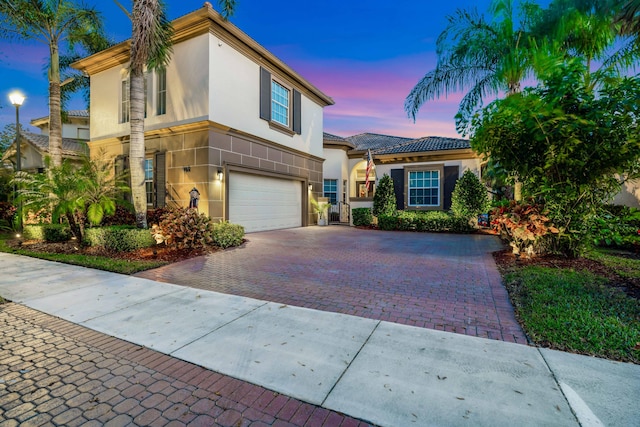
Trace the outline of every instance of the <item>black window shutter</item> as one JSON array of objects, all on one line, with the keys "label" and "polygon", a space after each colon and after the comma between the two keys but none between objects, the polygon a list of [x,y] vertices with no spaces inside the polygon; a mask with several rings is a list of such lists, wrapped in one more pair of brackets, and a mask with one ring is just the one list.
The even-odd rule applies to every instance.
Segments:
[{"label": "black window shutter", "polygon": [[271,121],[271,73],[263,68],[261,66],[260,71],[260,118],[264,120]]},{"label": "black window shutter", "polygon": [[[116,176],[126,174],[126,180],[130,189],[131,186],[131,181],[129,171],[129,157],[124,155],[116,156],[115,163],[115,170]],[[131,202],[131,196],[129,192],[125,192],[122,196],[123,199],[128,202]]]},{"label": "black window shutter", "polygon": [[293,92],[293,131],[297,134],[301,134],[301,93],[294,89]]},{"label": "black window shutter", "polygon": [[166,153],[162,152],[163,153],[156,153],[154,163],[155,167],[154,182],[155,193],[154,208],[160,208],[165,207],[166,201],[166,169],[165,165]]},{"label": "black window shutter", "polygon": [[443,210],[448,210],[451,208],[451,204],[452,194],[456,183],[459,177],[459,166],[444,166],[444,183],[443,206]]},{"label": "black window shutter", "polygon": [[394,189],[396,200],[397,210],[404,210],[404,169],[391,169],[391,177],[393,181]]}]

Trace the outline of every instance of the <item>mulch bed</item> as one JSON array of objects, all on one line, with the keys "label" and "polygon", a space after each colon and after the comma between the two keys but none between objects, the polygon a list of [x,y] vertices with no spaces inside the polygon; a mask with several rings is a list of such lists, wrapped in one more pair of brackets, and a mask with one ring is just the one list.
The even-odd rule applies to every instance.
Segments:
[{"label": "mulch bed", "polygon": [[[599,262],[584,258],[577,258],[573,259],[557,256],[548,256],[529,258],[519,258],[512,254],[510,250],[503,250],[493,254],[495,260],[501,273],[509,272],[518,267],[533,265],[552,268],[557,268],[572,269],[576,271],[587,271],[599,276],[606,278],[609,286],[621,289],[628,295],[639,300],[640,300],[640,279],[621,277],[614,271]],[[622,252],[618,255],[630,258],[640,259],[640,253]]]}]

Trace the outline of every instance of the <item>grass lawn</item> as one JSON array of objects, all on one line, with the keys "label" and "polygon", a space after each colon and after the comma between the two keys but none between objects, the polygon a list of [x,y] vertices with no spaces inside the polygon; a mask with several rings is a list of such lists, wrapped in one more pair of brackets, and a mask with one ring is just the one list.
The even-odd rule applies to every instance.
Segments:
[{"label": "grass lawn", "polygon": [[640,276],[640,260],[622,256],[624,254],[607,251],[596,251],[580,262],[576,261],[576,268],[567,265],[569,261],[563,260],[561,267],[553,266],[548,262],[514,265],[503,271],[503,276],[518,318],[525,332],[534,343],[540,346],[627,362],[640,363],[640,305],[638,299],[631,297],[629,291],[625,292],[619,285],[635,286]]},{"label": "grass lawn", "polygon": [[4,252],[11,253],[70,264],[76,265],[124,274],[133,274],[137,272],[159,267],[168,264],[168,261],[152,260],[131,260],[115,258],[106,256],[75,254],[53,253],[29,250],[28,248],[13,248],[8,245],[7,240],[13,237],[3,233],[0,237],[0,252]]}]

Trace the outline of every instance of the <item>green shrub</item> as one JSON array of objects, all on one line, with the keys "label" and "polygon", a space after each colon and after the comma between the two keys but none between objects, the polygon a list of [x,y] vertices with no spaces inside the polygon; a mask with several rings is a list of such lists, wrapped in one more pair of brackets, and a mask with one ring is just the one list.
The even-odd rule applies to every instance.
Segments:
[{"label": "green shrub", "polygon": [[392,178],[388,175],[384,174],[377,184],[373,202],[373,210],[372,212],[374,216],[392,215],[396,212],[397,208],[396,200]]},{"label": "green shrub", "polygon": [[455,216],[447,212],[441,211],[400,211],[395,215],[386,215],[378,217],[378,227],[383,230],[417,231],[424,232],[440,232],[469,233],[474,231],[474,227],[470,226],[467,219]]},{"label": "green shrub", "polygon": [[489,207],[489,200],[487,194],[487,190],[474,173],[468,168],[457,181],[452,195],[451,206],[451,210],[455,215],[469,220],[475,218],[481,213],[485,213]]},{"label": "green shrub", "polygon": [[110,226],[106,227],[89,228],[85,230],[85,244],[92,246],[98,246],[103,247],[111,251],[124,252],[135,250],[141,248],[153,246],[156,242],[148,229],[140,229],[133,226]]},{"label": "green shrub", "polygon": [[213,223],[210,217],[198,212],[196,209],[188,209],[179,207],[169,209],[161,218],[160,224],[152,226],[152,234],[157,243],[164,243],[172,247],[180,249],[202,248],[212,243],[212,239]]},{"label": "green shrub", "polygon": [[24,225],[23,230],[23,237],[28,240],[39,240],[49,242],[63,242],[69,240],[71,236],[70,230],[67,225],[57,224],[32,224],[30,225]]},{"label": "green shrub", "polygon": [[354,226],[370,226],[373,220],[371,208],[354,208],[352,210],[353,222]]},{"label": "green shrub", "polygon": [[227,222],[223,222],[213,225],[211,236],[214,244],[222,249],[234,246],[238,246],[243,243],[245,232],[244,227],[240,225]]},{"label": "green shrub", "polygon": [[44,240],[47,242],[63,242],[68,241],[71,237],[71,232],[70,228],[66,225],[58,224],[46,224],[42,227],[44,234]]},{"label": "green shrub", "polygon": [[24,239],[29,240],[44,240],[44,224],[24,225],[23,230],[23,235]]}]

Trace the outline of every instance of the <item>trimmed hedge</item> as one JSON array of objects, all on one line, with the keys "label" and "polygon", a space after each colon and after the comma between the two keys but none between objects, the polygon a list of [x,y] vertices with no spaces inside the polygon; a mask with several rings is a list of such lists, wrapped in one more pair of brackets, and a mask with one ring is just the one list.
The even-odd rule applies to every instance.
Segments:
[{"label": "trimmed hedge", "polygon": [[378,217],[378,227],[382,230],[398,230],[407,231],[436,232],[471,233],[475,231],[466,218],[457,217],[447,212],[441,211],[401,211],[394,215],[385,215]]},{"label": "trimmed hedge", "polygon": [[229,247],[241,245],[244,239],[245,231],[243,226],[226,222],[222,222],[213,225],[211,236],[214,244],[219,247],[224,249]]},{"label": "trimmed hedge", "polygon": [[85,230],[85,244],[92,246],[101,246],[113,251],[130,251],[155,245],[156,243],[149,229],[141,229],[130,226],[110,226],[108,227],[103,227],[89,228]]},{"label": "trimmed hedge", "polygon": [[57,224],[38,224],[34,225],[24,225],[23,230],[23,235],[26,240],[40,240],[48,242],[61,242],[68,241],[71,237],[70,229],[67,225]]},{"label": "trimmed hedge", "polygon": [[371,226],[373,219],[372,212],[370,208],[352,208],[353,224],[355,226]]}]

